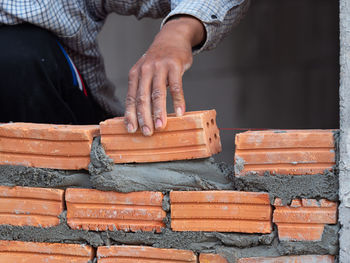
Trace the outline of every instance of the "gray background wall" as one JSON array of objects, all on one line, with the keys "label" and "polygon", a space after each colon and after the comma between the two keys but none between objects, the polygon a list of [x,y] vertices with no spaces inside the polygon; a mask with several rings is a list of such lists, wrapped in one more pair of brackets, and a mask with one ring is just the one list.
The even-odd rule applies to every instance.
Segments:
[{"label": "gray background wall", "polygon": [[[233,162],[233,153],[235,128],[276,128],[280,129],[305,128],[338,128],[339,113],[338,108],[339,67],[338,62],[338,1],[322,0],[305,0],[301,1],[287,0],[253,0],[250,9],[246,17],[216,49],[196,56],[192,68],[184,75],[184,89],[188,110],[216,109],[218,113],[218,123],[221,129],[223,152],[217,156],[218,160]],[[146,19],[138,21],[133,17],[125,17],[110,15],[100,36],[100,46],[104,56],[108,75],[118,88],[117,94],[124,100],[126,94],[128,71],[150,45],[154,36],[158,32],[161,20]]]}]

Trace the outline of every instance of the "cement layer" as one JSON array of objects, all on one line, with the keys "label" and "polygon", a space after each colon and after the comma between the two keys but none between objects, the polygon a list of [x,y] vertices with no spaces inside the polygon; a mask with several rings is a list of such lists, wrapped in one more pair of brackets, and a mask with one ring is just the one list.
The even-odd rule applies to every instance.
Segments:
[{"label": "cement layer", "polygon": [[0,240],[18,240],[32,242],[50,242],[87,244],[96,247],[100,246],[119,245],[143,245],[164,248],[170,248],[191,250],[198,253],[216,253],[224,256],[230,263],[234,263],[236,259],[244,257],[296,255],[309,254],[329,254],[336,255],[338,251],[338,226],[326,226],[323,236],[322,241],[316,242],[279,242],[275,231],[270,234],[265,235],[209,232],[174,232],[169,229],[165,229],[162,233],[145,232],[127,233],[121,231],[111,232],[100,232],[77,230],[71,230],[67,225],[63,216],[63,220],[59,226],[49,228],[19,227],[4,225],[0,226]]},{"label": "cement layer", "polygon": [[309,175],[271,175],[267,172],[264,176],[254,175],[249,175],[237,177],[233,177],[232,180],[234,181],[235,189],[240,191],[269,192],[271,204],[273,204],[274,199],[278,197],[282,199],[284,205],[290,204],[293,199],[297,198],[320,199],[327,199],[331,201],[338,201],[338,192],[339,186],[338,177],[334,172],[325,171],[325,174]]},{"label": "cement layer", "polygon": [[26,226],[20,227],[21,226],[0,225],[0,240],[17,240],[31,242],[41,242],[64,243],[83,244],[87,244],[91,245],[95,247],[102,246],[105,244],[101,237],[100,233],[91,231],[75,230],[70,229],[66,222],[66,211],[61,216],[61,222],[58,226],[47,228],[34,227],[30,226]]},{"label": "cement layer", "polygon": [[306,254],[325,255],[329,254],[333,255],[337,255],[339,250],[338,237],[339,226],[337,225],[329,226],[331,225],[326,225],[321,241],[317,242],[281,242],[276,238],[269,244],[265,245],[261,244],[257,246],[241,248],[227,246],[218,246],[213,250],[201,251],[204,253],[215,253],[219,254],[223,256],[227,259],[229,263],[235,263],[237,259],[241,258],[250,257],[268,257],[292,255],[308,255]]},{"label": "cement layer", "polygon": [[74,187],[91,188],[90,175],[85,171],[69,171],[49,169],[36,168],[19,166],[11,166],[5,165],[0,167],[0,185],[15,186],[45,187],[54,188],[61,188]]},{"label": "cement layer", "polygon": [[92,186],[97,189],[107,191],[129,192],[140,191],[160,191],[162,192],[174,190],[216,190],[233,189],[233,185],[228,178],[228,172],[225,165],[216,164],[212,158],[186,161],[164,162],[160,163],[130,164],[114,165],[111,159],[106,155],[102,146],[98,138],[94,140],[91,153],[91,163],[89,167],[89,171],[91,175]]}]

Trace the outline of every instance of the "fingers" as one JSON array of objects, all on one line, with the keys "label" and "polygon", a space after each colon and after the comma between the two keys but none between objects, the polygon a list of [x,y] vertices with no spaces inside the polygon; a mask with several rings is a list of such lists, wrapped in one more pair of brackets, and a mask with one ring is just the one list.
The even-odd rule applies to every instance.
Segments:
[{"label": "fingers", "polygon": [[149,64],[145,63],[141,65],[136,65],[129,71],[129,87],[126,99],[125,123],[129,133],[135,133],[139,126],[141,131],[145,136],[151,136],[155,130],[153,129],[160,130],[164,129],[167,123],[166,100],[166,87],[168,82],[170,92],[173,99],[174,109],[177,116],[182,116],[185,111],[185,103],[182,85],[182,80],[183,70],[181,66],[175,64],[171,65],[157,64]]},{"label": "fingers", "polygon": [[140,69],[139,76],[138,84],[138,88],[136,94],[136,104],[137,120],[143,135],[148,136],[152,136],[154,129],[152,116],[151,99],[151,88],[153,77],[153,66],[148,64],[143,64]]},{"label": "fingers", "polygon": [[138,127],[138,123],[136,115],[136,98],[138,86],[138,74],[139,76],[138,68],[134,66],[130,71],[129,74],[128,87],[128,91],[125,103],[125,108],[126,106],[124,121],[127,129],[129,133],[135,133]]},{"label": "fingers", "polygon": [[164,67],[156,67],[156,71],[153,80],[151,99],[152,99],[153,114],[154,126],[156,130],[161,130],[165,128],[167,122],[166,101],[166,95],[167,73],[167,69]]},{"label": "fingers", "polygon": [[184,95],[182,85],[182,78],[183,72],[180,67],[172,66],[168,74],[168,78],[169,88],[173,101],[174,109],[176,116],[182,116],[185,112],[185,108],[186,110]]}]

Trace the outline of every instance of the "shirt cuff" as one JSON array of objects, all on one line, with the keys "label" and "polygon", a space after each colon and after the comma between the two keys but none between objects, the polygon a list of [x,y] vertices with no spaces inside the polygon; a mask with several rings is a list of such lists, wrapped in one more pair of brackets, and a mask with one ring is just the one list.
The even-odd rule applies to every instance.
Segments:
[{"label": "shirt cuff", "polygon": [[172,17],[178,15],[188,15],[192,16],[196,18],[202,22],[205,28],[206,32],[206,39],[203,45],[193,48],[193,55],[200,53],[201,51],[211,49],[215,47],[220,40],[219,33],[220,35],[220,27],[231,27],[231,23],[226,25],[225,18],[229,11],[236,6],[238,6],[246,0],[230,0],[232,1],[222,0],[211,1],[205,0],[196,1],[190,0],[183,0],[168,14],[162,22],[161,27]]}]

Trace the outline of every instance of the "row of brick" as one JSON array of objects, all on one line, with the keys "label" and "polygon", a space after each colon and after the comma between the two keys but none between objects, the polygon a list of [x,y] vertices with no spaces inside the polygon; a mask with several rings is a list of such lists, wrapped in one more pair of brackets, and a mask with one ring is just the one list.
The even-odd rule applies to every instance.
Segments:
[{"label": "row of brick", "polygon": [[157,132],[151,137],[145,137],[139,132],[128,134],[122,117],[107,120],[97,125],[58,125],[27,123],[9,123],[0,125],[0,165],[19,165],[35,167],[72,170],[87,169],[90,161],[90,153],[93,138],[100,135],[102,144],[109,156],[117,163],[144,162],[153,162],[179,160],[208,157],[221,151],[221,145],[219,131],[216,124],[216,114],[215,110],[206,111],[190,112],[181,117],[169,115],[167,127],[162,131]]},{"label": "row of brick", "polygon": [[[87,169],[90,159],[89,155],[93,138],[101,134],[101,142],[107,153],[116,163],[149,162],[157,162],[201,158],[208,157],[221,151],[221,146],[219,130],[216,124],[216,114],[215,110],[206,111],[190,112],[181,117],[169,115],[167,126],[163,131],[156,132],[152,137],[144,137],[139,131],[134,134],[129,134],[126,129],[122,118],[109,119],[97,125],[78,126],[74,125],[58,125],[23,123],[10,123],[0,125],[0,164],[22,165],[26,166],[61,169]],[[273,130],[269,131],[250,131],[236,135],[235,163],[239,169],[236,175],[240,176],[253,173],[261,175],[265,172],[284,174],[312,174],[321,173],[325,170],[331,170],[335,164],[334,131],[328,130],[300,130],[278,131]]]},{"label": "row of brick", "polygon": [[[167,249],[139,246],[120,246],[98,247],[96,252],[93,247],[87,245],[71,244],[49,243],[41,243],[14,241],[0,241],[0,262],[23,262],[34,263],[43,262],[47,263],[66,262],[85,263],[90,262],[96,257],[98,263],[123,262],[123,263],[146,262],[152,262],[207,263],[227,263],[228,261],[222,256],[214,254],[200,254],[199,257],[190,250]],[[307,255],[303,256],[295,256],[255,258],[241,258],[236,262],[240,263],[308,263],[316,262],[321,263],[334,263],[334,257],[329,255]]]},{"label": "row of brick", "polygon": [[332,170],[335,163],[335,151],[334,130],[287,130],[283,131],[275,130],[268,130],[266,131],[250,131],[242,133],[236,135],[235,142],[236,146],[235,153],[235,160],[237,176],[243,176],[249,174],[255,174],[262,175],[266,172],[273,174],[287,174],[291,175],[310,174],[321,174],[326,170]]},{"label": "row of brick", "polygon": [[[337,203],[324,200],[319,201],[311,199],[294,200],[290,206],[284,206],[279,198],[275,200],[273,216],[268,193],[243,192],[235,191],[174,191],[170,193],[171,213],[171,228],[175,231],[207,231],[253,233],[272,233],[272,222],[277,224],[280,240],[321,240],[325,224],[337,224]],[[98,231],[114,230],[133,231],[153,231],[160,232],[165,226],[166,213],[162,207],[164,195],[160,192],[136,192],[128,193],[106,192],[90,189],[83,189],[71,188],[66,190],[64,195],[64,190],[56,189],[0,186],[0,224],[5,224],[21,226],[27,225],[32,226],[50,227],[59,224],[59,216],[65,209],[66,203],[68,225],[73,229],[78,229]]]}]

